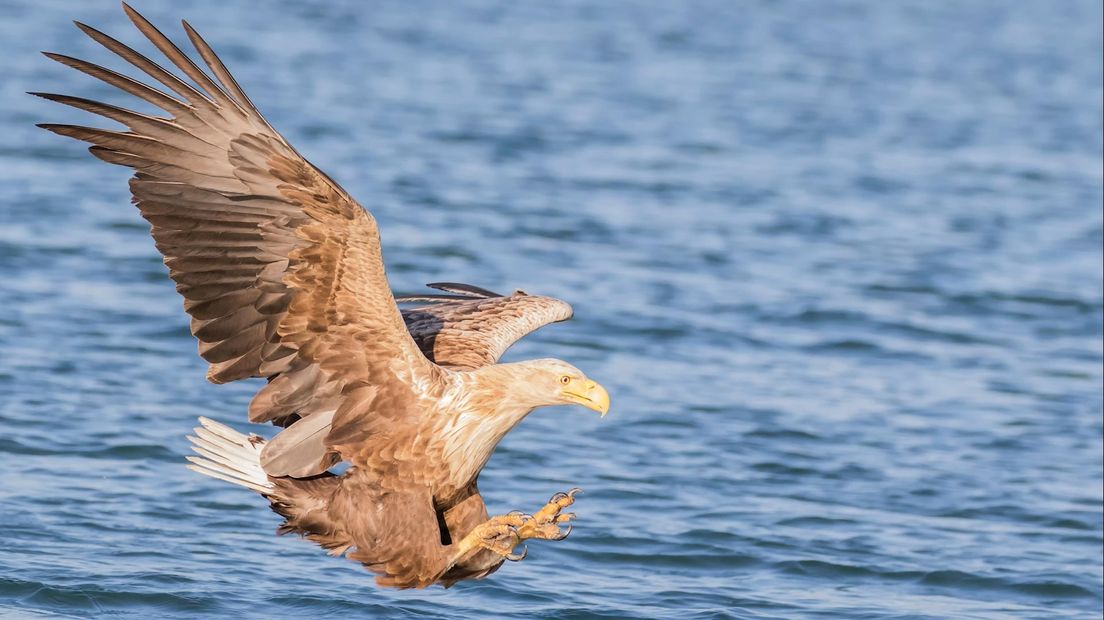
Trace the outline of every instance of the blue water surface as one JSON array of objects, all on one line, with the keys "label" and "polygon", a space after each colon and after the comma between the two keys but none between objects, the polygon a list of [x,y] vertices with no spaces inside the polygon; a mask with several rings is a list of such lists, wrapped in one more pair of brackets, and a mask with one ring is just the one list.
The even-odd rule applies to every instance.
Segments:
[{"label": "blue water surface", "polygon": [[527,560],[450,590],[384,591],[358,566],[274,531],[278,521],[260,497],[184,469],[185,436],[201,414],[245,428],[245,408],[259,382],[208,385],[175,290],[126,190],[127,171],[95,161],[79,145],[34,128],[33,122],[90,122],[87,116],[23,94],[52,91],[135,105],[106,86],[37,55],[42,48],[126,68],[69,24],[78,18],[152,54],[114,1],[3,0],[0,17],[0,616],[160,618],[1099,618],[1104,604],[1102,557],[1102,299],[1102,9],[1099,1],[740,1],[492,2],[137,1],[138,8],[184,43],[177,20],[186,16],[216,48],[275,127],[377,215],[393,287],[409,293],[428,281],[451,280],[559,296],[575,305],[576,320],[541,331],[512,350],[509,359],[554,356],[571,361],[611,388],[615,408],[606,420],[572,407],[538,411],[505,439],[480,481],[492,511],[534,510],[553,492],[581,485],[577,528],[564,542],[532,544]]}]

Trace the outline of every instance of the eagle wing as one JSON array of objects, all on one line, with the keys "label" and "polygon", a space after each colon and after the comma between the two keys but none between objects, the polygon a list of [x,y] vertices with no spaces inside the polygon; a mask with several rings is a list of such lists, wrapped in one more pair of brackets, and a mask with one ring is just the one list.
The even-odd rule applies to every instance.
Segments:
[{"label": "eagle wing", "polygon": [[206,42],[185,22],[186,33],[215,78],[211,78],[137,12],[123,4],[133,23],[195,86],[118,41],[86,25],[77,24],[91,38],[170,90],[172,95],[92,63],[54,53],[47,56],[159,107],[167,116],[152,116],[76,97],[39,93],[43,97],[100,115],[127,126],[128,132],[49,123],[40,126],[56,133],[92,143],[91,152],[101,160],[134,168],[130,189],[181,295],[211,381],[220,383],[249,377],[269,377],[270,383],[258,393],[250,408],[251,421],[288,421],[293,410],[301,424],[317,414],[314,439],[330,446],[357,434],[353,428],[380,417],[398,425],[418,414],[417,399],[440,373],[412,341],[386,279],[375,219],[336,183],[302,157],[267,123]]},{"label": "eagle wing", "polygon": [[449,293],[396,298],[400,303],[430,302],[426,305],[403,309],[402,314],[411,335],[427,358],[439,365],[461,369],[472,369],[496,363],[509,347],[526,335],[550,323],[569,320],[574,312],[570,305],[559,299],[516,291],[510,295],[502,295],[471,285],[452,283],[431,283],[426,286]]}]

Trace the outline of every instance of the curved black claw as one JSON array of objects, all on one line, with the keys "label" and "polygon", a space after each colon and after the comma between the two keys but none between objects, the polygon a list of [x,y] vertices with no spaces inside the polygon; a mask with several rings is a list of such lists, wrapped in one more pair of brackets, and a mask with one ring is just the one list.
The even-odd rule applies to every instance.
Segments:
[{"label": "curved black claw", "polygon": [[518,553],[511,553],[504,556],[506,560],[517,562],[523,559],[527,556],[528,551],[527,546],[523,546],[522,552]]},{"label": "curved black claw", "polygon": [[576,487],[571,489],[566,493],[562,492],[555,493],[549,500],[549,503],[555,503],[560,501],[566,498],[571,498],[573,499],[576,494],[582,492],[581,488]]},{"label": "curved black claw", "polygon": [[564,539],[568,537],[568,535],[572,532],[573,528],[573,524],[568,524],[565,530],[550,539],[552,540],[559,541]]}]

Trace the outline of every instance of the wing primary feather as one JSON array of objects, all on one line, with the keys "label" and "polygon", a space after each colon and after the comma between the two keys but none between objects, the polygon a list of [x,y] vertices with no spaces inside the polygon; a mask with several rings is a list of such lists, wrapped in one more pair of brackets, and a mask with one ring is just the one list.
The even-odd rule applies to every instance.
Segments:
[{"label": "wing primary feather", "polygon": [[61,54],[50,52],[42,52],[46,57],[98,79],[146,101],[175,115],[191,115],[192,109],[189,105],[157,89],[114,71],[89,62]]},{"label": "wing primary feather", "polygon": [[28,92],[28,94],[102,116],[123,124],[132,130],[163,136],[170,134],[175,138],[190,142],[204,148],[218,148],[212,144],[187,131],[170,119],[145,114],[124,108],[79,97],[40,92]]},{"label": "wing primary feather", "polygon": [[468,295],[432,294],[425,294],[423,295],[415,295],[396,297],[396,302],[400,303],[421,302],[438,302],[461,301],[469,301],[475,298]]},{"label": "wing primary feather", "polygon": [[170,89],[183,97],[193,104],[211,104],[210,100],[196,89],[148,58],[128,46],[92,27],[75,20],[76,26],[92,39]]},{"label": "wing primary feather", "polygon": [[139,13],[123,1],[122,5],[125,12],[138,29],[174,64],[213,98],[222,100],[236,105],[233,99],[170,40]]},{"label": "wing primary feather", "polygon": [[253,111],[258,110],[214,51],[200,35],[186,20],[182,20],[183,27],[192,43],[206,64],[239,104]]},{"label": "wing primary feather", "polygon": [[79,97],[34,91],[28,91],[27,94],[42,98],[96,114],[124,124],[130,127],[133,123],[140,122],[156,123],[165,127],[179,128],[167,119],[144,114],[109,104],[102,103]]},{"label": "wing primary feather", "polygon": [[503,295],[478,286],[463,283],[445,282],[435,282],[426,284],[427,287],[469,297],[485,298],[504,297]]},{"label": "wing primary feather", "polygon": [[220,178],[231,181],[237,186],[237,181],[227,176],[224,169],[201,153],[190,151],[183,148],[130,132],[122,132],[74,125],[42,123],[37,127],[68,137],[91,143],[111,150],[138,156],[152,163],[175,165],[177,161],[186,164],[195,174],[211,178]]}]

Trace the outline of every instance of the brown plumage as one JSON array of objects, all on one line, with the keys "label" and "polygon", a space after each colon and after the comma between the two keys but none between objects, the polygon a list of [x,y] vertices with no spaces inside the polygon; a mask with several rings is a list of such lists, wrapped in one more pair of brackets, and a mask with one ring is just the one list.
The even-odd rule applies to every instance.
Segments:
[{"label": "brown plumage", "polygon": [[[160,90],[86,61],[51,53],[45,55],[163,109],[165,116],[152,116],[76,97],[42,93],[34,94],[120,122],[127,132],[45,123],[44,129],[91,143],[95,157],[135,169],[129,188],[183,299],[201,355],[209,364],[208,379],[217,383],[252,377],[268,378],[249,406],[249,420],[284,427],[271,441],[245,436],[205,418],[192,439],[199,457],[190,457],[196,470],[260,492],[285,520],[279,531],[298,533],[371,569],[383,586],[414,587],[481,577],[495,570],[523,539],[562,539],[574,493],[556,495],[535,515],[513,513],[490,519],[477,488],[478,474],[503,436],[537,406],[575,403],[606,413],[607,392],[567,363],[550,359],[498,365],[499,358],[512,343],[541,326],[571,318],[571,308],[563,301],[519,292],[503,296],[468,284],[431,284],[445,293],[397,300],[421,305],[401,310],[387,283],[375,219],[335,182],[301,156],[267,123],[209,46],[185,21],[184,28],[210,76],[140,15],[124,3],[128,17],[190,83],[105,34],[78,22],[79,29],[170,91]],[[342,475],[326,471],[342,459],[351,465]]]}]

